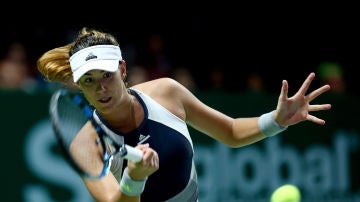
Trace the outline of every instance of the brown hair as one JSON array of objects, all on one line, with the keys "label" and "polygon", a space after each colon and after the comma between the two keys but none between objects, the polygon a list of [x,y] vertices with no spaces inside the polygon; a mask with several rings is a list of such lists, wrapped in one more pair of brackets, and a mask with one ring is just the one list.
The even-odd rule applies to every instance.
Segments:
[{"label": "brown hair", "polygon": [[85,27],[80,30],[80,31],[76,39],[72,42],[64,46],[52,49],[44,53],[37,61],[37,68],[47,81],[54,82],[58,82],[62,84],[67,86],[69,85],[73,86],[73,79],[69,59],[73,54],[80,50],[91,46],[98,45],[114,45],[119,46],[119,44],[114,36],[108,33],[103,32],[93,29],[89,29]]}]

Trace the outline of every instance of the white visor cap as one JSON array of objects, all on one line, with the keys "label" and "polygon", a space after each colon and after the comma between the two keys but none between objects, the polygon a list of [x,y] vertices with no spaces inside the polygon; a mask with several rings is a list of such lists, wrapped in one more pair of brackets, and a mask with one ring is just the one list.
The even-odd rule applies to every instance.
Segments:
[{"label": "white visor cap", "polygon": [[85,48],[77,52],[70,57],[70,64],[73,75],[74,82],[77,82],[80,78],[82,76],[86,73],[91,70],[102,70],[110,72],[114,72],[118,69],[119,65],[119,61],[123,60],[122,59],[120,47],[113,45],[98,45]]}]

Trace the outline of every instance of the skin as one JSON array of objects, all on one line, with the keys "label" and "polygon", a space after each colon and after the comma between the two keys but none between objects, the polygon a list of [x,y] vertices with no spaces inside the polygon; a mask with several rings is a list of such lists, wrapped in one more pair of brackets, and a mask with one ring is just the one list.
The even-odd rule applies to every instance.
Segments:
[{"label": "skin", "polygon": [[[175,115],[185,121],[190,125],[203,133],[228,146],[235,148],[251,144],[266,138],[260,131],[258,127],[258,117],[232,118],[204,104],[187,89],[176,81],[169,78],[161,78],[133,86],[132,88],[140,90],[147,94]],[[126,76],[126,64],[124,60],[116,72],[108,72],[96,70],[90,71],[81,77],[77,84],[87,99],[114,128],[122,132],[127,132],[138,126],[144,118],[143,108],[135,97],[129,93],[123,80]],[[325,85],[307,94],[307,90],[315,77],[315,73],[310,73],[294,96],[288,97],[288,82],[283,79],[281,91],[274,116],[275,121],[282,126],[290,126],[303,121],[310,121],[323,126],[325,121],[310,114],[311,111],[330,110],[331,104],[312,105],[309,103],[317,97],[330,89],[330,85]],[[83,179],[89,191],[97,201],[140,201],[140,197],[130,197],[121,193],[118,182],[110,172],[104,177],[98,180]],[[102,168],[102,162],[100,158],[99,151],[94,143],[97,135],[88,123],[78,135],[73,144],[71,149],[75,157],[92,164],[91,169]],[[136,146],[145,153],[140,163],[128,162],[128,173],[130,177],[136,180],[144,179],[159,169],[159,161],[157,153],[146,144]]]}]

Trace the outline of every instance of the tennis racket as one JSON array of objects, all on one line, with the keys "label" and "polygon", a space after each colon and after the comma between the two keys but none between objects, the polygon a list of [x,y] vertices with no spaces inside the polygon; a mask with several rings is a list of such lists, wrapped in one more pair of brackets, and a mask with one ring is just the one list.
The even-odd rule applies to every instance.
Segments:
[{"label": "tennis racket", "polygon": [[[59,89],[60,90],[55,91],[51,98],[49,108],[50,116],[55,136],[62,151],[66,159],[75,170],[81,175],[88,178],[98,179],[107,174],[110,169],[112,158],[118,154],[123,158],[137,162],[141,161],[143,155],[142,151],[131,146],[119,143],[119,141],[115,141],[101,126],[93,117],[93,109],[82,95],[78,92],[63,88]],[[98,149],[101,155],[100,156],[103,166],[95,169],[92,167],[91,160],[82,160],[77,157],[76,159],[70,151],[70,147],[79,132],[87,122],[91,122],[98,135],[98,137],[94,144],[96,144],[96,149]],[[89,171],[89,167],[91,167],[91,172]],[[95,155],[94,158],[99,157]]]}]

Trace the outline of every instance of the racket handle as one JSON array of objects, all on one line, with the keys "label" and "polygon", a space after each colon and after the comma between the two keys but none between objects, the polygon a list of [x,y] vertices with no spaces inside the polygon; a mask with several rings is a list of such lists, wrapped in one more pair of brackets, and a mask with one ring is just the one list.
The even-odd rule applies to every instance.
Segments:
[{"label": "racket handle", "polygon": [[135,162],[140,162],[142,160],[143,152],[140,150],[136,148],[131,146],[125,145],[126,153],[124,157],[125,158],[129,160],[131,160]]}]

